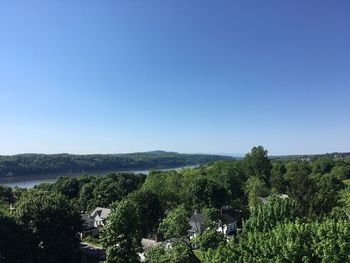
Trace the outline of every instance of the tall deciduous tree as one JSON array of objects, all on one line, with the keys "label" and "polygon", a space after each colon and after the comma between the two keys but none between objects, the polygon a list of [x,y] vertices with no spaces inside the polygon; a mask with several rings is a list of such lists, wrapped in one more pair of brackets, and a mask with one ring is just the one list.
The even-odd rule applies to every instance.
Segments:
[{"label": "tall deciduous tree", "polygon": [[212,207],[219,208],[224,205],[227,201],[227,193],[226,189],[213,180],[206,178],[198,178],[193,180],[189,183],[188,190],[188,203],[190,203],[191,207],[199,209],[205,207]]},{"label": "tall deciduous tree", "polygon": [[159,227],[159,231],[163,236],[165,239],[172,238],[182,238],[187,235],[188,231],[190,227],[188,220],[188,214],[186,210],[183,206],[179,206],[171,211],[169,213],[165,219],[160,223]]},{"label": "tall deciduous tree", "polygon": [[287,185],[284,176],[287,170],[284,164],[280,162],[275,162],[277,163],[273,163],[272,168],[270,182],[271,187],[273,192],[278,193],[286,193],[287,189]]},{"label": "tall deciduous tree", "polygon": [[284,224],[280,224],[270,232],[258,232],[254,231],[246,233],[224,245],[222,245],[216,250],[209,250],[204,257],[203,263],[211,263],[216,262],[225,263],[238,262],[247,263],[264,262],[268,263],[283,262],[316,262],[329,263],[327,262],[337,263],[350,262],[350,242],[349,238],[350,232],[350,225],[348,221],[330,220],[323,222],[319,222],[303,223],[300,221]]},{"label": "tall deciduous tree", "polygon": [[102,243],[106,250],[106,263],[134,263],[139,262],[139,257],[138,253],[141,252],[141,235],[139,229],[139,220],[136,212],[137,208],[134,203],[127,199],[125,199],[113,205],[111,214],[109,215],[107,225],[103,228],[102,237]]},{"label": "tall deciduous tree", "polygon": [[247,181],[245,186],[245,190],[248,196],[248,205],[250,210],[252,210],[259,206],[262,203],[260,199],[261,197],[265,197],[267,196],[269,191],[265,184],[263,180],[262,180],[257,177],[250,177]]},{"label": "tall deciduous tree", "polygon": [[252,210],[249,219],[245,222],[244,227],[244,231],[269,231],[273,229],[279,223],[289,222],[294,220],[300,215],[298,207],[297,202],[289,198],[285,198],[277,196],[271,196],[266,204],[259,206],[255,209]]},{"label": "tall deciduous tree", "polygon": [[171,247],[172,248],[166,249],[160,246],[153,248],[146,252],[145,257],[145,262],[148,263],[200,263],[199,259],[195,256],[188,246],[181,242],[176,243]]},{"label": "tall deciduous tree", "polygon": [[77,234],[82,228],[81,218],[77,208],[73,206],[70,202],[64,195],[57,193],[49,193],[38,190],[30,191],[22,196],[16,209],[16,214],[19,222],[25,226],[29,232],[33,233],[33,243],[35,250],[33,251],[34,261],[39,263],[43,262],[72,262],[72,263],[80,261],[79,239]]},{"label": "tall deciduous tree", "polygon": [[140,190],[135,192],[128,196],[128,199],[135,204],[137,215],[138,213],[139,228],[143,236],[145,236],[150,232],[156,230],[163,215],[163,210],[161,206],[160,202],[158,198],[153,192]]},{"label": "tall deciduous tree", "polygon": [[267,186],[269,183],[271,172],[271,163],[268,157],[268,152],[261,146],[257,146],[259,147],[253,147],[250,153],[246,154],[244,161],[246,172],[249,177],[256,177],[264,181]]},{"label": "tall deciduous tree", "polygon": [[23,225],[17,223],[14,218],[11,217],[5,213],[0,209],[0,262],[5,263],[26,263],[32,261],[32,246],[31,233],[25,230]]}]

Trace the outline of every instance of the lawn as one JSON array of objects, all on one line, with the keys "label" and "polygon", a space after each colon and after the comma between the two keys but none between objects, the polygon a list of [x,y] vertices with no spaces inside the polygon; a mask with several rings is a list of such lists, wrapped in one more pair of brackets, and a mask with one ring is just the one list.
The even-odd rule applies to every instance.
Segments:
[{"label": "lawn", "polygon": [[203,256],[204,252],[202,250],[198,249],[193,251],[197,258],[201,261],[203,260]]}]

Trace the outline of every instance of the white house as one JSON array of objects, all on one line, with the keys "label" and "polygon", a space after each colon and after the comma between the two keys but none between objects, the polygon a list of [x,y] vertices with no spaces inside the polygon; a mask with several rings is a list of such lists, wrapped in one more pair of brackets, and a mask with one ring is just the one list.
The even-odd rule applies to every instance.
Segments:
[{"label": "white house", "polygon": [[91,213],[83,213],[81,214],[81,218],[83,222],[83,229],[84,229],[82,233],[79,233],[82,239],[85,235],[89,234],[93,236],[97,236],[99,233],[99,228],[105,225],[106,223],[107,218],[111,211],[111,210],[107,208],[98,207]]},{"label": "white house", "polygon": [[[222,207],[220,211],[221,213],[219,222],[217,222],[217,231],[222,233],[226,236],[228,236],[234,234],[237,230],[237,225],[240,219],[240,217],[237,212],[227,207]],[[191,228],[188,232],[189,238],[191,239],[199,235],[205,231],[206,231],[205,226],[205,221],[206,219],[204,214],[200,213],[196,210],[190,218],[189,221]]]},{"label": "white house", "polygon": [[237,227],[238,219],[233,217],[229,214],[224,212],[223,214],[222,212],[222,222],[217,229],[217,231],[222,233],[226,236],[232,235],[236,230],[237,232]]},{"label": "white house", "polygon": [[90,215],[91,218],[94,222],[94,227],[96,228],[102,226],[104,226],[106,223],[107,218],[111,211],[111,210],[107,208],[97,207]]}]

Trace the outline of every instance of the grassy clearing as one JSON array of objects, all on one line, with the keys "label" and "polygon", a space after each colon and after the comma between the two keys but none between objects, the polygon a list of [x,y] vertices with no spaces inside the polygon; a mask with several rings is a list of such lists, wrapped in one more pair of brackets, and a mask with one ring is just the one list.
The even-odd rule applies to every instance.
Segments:
[{"label": "grassy clearing", "polygon": [[349,186],[350,186],[350,179],[347,179],[343,180],[343,183]]},{"label": "grassy clearing", "polygon": [[193,251],[197,258],[201,261],[203,260],[203,256],[204,252],[202,250],[198,249]]},{"label": "grassy clearing", "polygon": [[83,240],[83,242],[90,244],[93,246],[98,247],[102,247],[101,242],[99,238],[95,238],[91,236],[86,236]]}]

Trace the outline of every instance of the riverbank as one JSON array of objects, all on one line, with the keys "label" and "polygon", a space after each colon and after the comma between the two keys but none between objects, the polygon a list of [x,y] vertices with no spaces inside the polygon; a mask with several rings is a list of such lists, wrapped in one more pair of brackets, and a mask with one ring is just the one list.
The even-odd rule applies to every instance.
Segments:
[{"label": "riverbank", "polygon": [[109,170],[89,172],[61,173],[56,173],[37,175],[16,176],[8,177],[0,177],[0,185],[2,185],[14,188],[14,187],[25,188],[32,188],[36,185],[43,183],[54,183],[57,179],[57,178],[61,176],[76,177],[83,175],[99,176],[103,176],[109,173],[114,172],[123,173],[121,172],[134,173],[139,173],[148,174],[150,171],[155,170],[167,171],[168,170],[179,170],[187,168],[192,168],[200,166],[199,164],[197,165],[171,167],[159,169],[155,168],[149,169],[123,170],[117,171],[119,170]]}]

